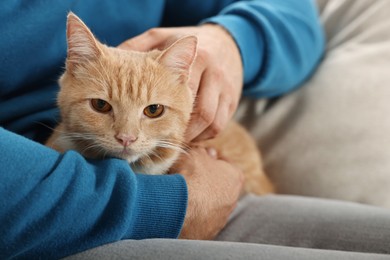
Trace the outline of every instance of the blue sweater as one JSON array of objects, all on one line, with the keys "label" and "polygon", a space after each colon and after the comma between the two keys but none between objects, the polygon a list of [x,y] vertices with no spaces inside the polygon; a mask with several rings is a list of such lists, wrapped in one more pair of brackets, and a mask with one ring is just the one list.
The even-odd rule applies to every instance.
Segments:
[{"label": "blue sweater", "polygon": [[61,154],[40,144],[50,135],[49,127],[53,127],[59,119],[55,99],[58,88],[56,80],[61,73],[66,55],[65,26],[67,12],[71,10],[81,17],[101,41],[114,46],[152,27],[194,25],[204,22],[210,22],[222,25],[232,34],[241,52],[244,68],[244,94],[255,97],[271,97],[285,93],[300,85],[313,71],[323,52],[324,40],[314,4],[311,0],[270,0],[244,1],[222,0],[207,1],[187,0],[119,0],[115,1],[89,0],[46,1],[34,0],[24,1],[4,0],[0,2],[0,219],[0,258],[58,258],[121,239],[176,238],[180,232],[186,211],[187,199],[186,183],[181,175],[155,176],[135,174],[125,161],[113,159],[98,161],[87,160],[74,151]]}]

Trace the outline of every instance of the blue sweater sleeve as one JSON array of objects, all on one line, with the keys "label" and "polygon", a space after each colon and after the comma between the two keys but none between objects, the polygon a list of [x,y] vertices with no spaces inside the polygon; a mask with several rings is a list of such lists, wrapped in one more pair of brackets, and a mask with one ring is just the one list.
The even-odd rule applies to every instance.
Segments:
[{"label": "blue sweater sleeve", "polygon": [[177,238],[186,212],[187,194],[186,183],[181,175],[158,176],[149,176],[134,174],[126,162],[114,159],[102,161],[87,161],[77,153],[70,151],[64,154],[60,154],[44,146],[0,128],[0,259],[19,257],[34,259],[38,256],[43,259],[55,259],[100,245],[126,238],[138,239],[149,238]]},{"label": "blue sweater sleeve", "polygon": [[244,95],[259,97],[271,97],[285,93],[299,86],[313,72],[323,53],[324,45],[324,35],[319,20],[314,0],[254,0],[256,1],[240,1],[232,4],[223,9],[219,14],[204,21],[219,24],[227,29],[236,41],[241,53],[244,70]]}]

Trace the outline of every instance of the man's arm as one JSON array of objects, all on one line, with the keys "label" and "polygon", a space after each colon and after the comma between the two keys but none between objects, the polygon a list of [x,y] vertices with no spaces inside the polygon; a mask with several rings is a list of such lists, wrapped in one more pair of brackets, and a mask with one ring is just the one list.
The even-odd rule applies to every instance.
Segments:
[{"label": "man's arm", "polygon": [[269,1],[259,0],[257,1],[240,1],[230,5],[218,15],[203,21],[216,23],[226,28],[233,37],[240,50],[244,69],[244,94],[257,97],[271,97],[285,93],[297,87],[312,73],[322,56],[324,49],[324,37],[323,32],[316,9],[315,0],[275,0]]},{"label": "man's arm", "polygon": [[[164,19],[164,26],[173,26],[194,25],[201,21],[215,23],[225,27],[234,38],[240,50],[243,62],[245,85],[244,94],[260,97],[268,97],[283,94],[299,86],[310,74],[314,69],[322,56],[324,49],[324,36],[322,27],[320,23],[315,0],[254,0],[250,1],[244,0],[221,0],[200,2],[195,0],[167,0],[167,4]],[[203,17],[211,17],[206,19]]]},{"label": "man's arm", "polygon": [[58,258],[104,244],[126,238],[138,239],[147,238],[175,238],[179,235],[186,212],[187,190],[185,179],[181,175],[157,176],[150,176],[134,174],[126,162],[114,159],[102,161],[87,161],[77,153],[71,151],[64,154],[60,154],[46,147],[0,128],[0,258],[11,258],[17,256],[51,258]]}]

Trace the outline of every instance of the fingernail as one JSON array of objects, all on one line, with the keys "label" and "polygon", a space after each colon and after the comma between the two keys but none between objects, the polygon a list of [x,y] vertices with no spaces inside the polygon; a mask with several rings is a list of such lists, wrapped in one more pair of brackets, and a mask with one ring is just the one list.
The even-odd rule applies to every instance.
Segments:
[{"label": "fingernail", "polygon": [[217,153],[216,149],[212,148],[211,149],[210,147],[206,149],[208,153],[211,157],[216,159],[217,157]]}]

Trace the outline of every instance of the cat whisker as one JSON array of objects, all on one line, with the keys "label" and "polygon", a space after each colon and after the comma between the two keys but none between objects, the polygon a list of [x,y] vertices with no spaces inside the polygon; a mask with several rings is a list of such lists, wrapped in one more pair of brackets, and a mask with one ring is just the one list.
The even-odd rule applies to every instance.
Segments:
[{"label": "cat whisker", "polygon": [[149,160],[154,161],[156,161],[152,159],[151,156],[155,156],[161,163],[164,163],[166,160],[159,155],[156,151],[152,151],[151,153],[146,155],[149,159]]},{"label": "cat whisker", "polygon": [[[58,138],[53,142],[56,143],[57,143],[61,141],[65,142],[78,143],[87,143],[85,144],[91,143],[92,145],[96,143],[98,144],[96,136],[92,134],[78,133],[66,132],[58,130],[54,130],[61,133]],[[80,152],[83,153],[90,148],[88,147],[90,146],[87,146],[87,148]]]},{"label": "cat whisker", "polygon": [[174,141],[167,140],[163,140],[161,141],[165,141],[173,143],[180,146],[184,149],[189,150],[191,147],[187,142],[174,140]]},{"label": "cat whisker", "polygon": [[152,161],[152,159],[149,154],[146,154],[142,156],[136,161],[132,163],[138,163],[140,165],[145,165],[149,159],[149,161]]},{"label": "cat whisker", "polygon": [[89,150],[92,150],[97,151],[96,148],[98,148],[102,149],[101,145],[96,143],[95,144],[91,144],[85,147],[81,152],[83,154]]},{"label": "cat whisker", "polygon": [[95,136],[91,134],[75,133],[69,133],[61,131],[55,130],[61,133],[60,138],[64,140],[75,141],[95,141],[96,137]]},{"label": "cat whisker", "polygon": [[107,155],[109,151],[106,149],[105,149],[102,147],[101,149],[103,153],[102,157],[103,159],[108,157],[107,156]]},{"label": "cat whisker", "polygon": [[182,142],[178,143],[176,143],[169,141],[163,140],[159,140],[156,145],[158,147],[169,149],[170,149],[181,152],[181,153],[188,154],[187,150],[188,150],[189,147],[183,143]]},{"label": "cat whisker", "polygon": [[45,127],[53,131],[57,130],[56,129],[52,127],[50,127],[50,126],[46,124],[41,122],[36,121],[33,123],[36,123]]},{"label": "cat whisker", "polygon": [[138,162],[142,165],[144,165],[149,161],[147,160],[152,161],[156,161],[154,160],[153,160],[151,156],[155,156],[157,158],[162,162],[166,161],[159,155],[159,154],[154,151],[149,152],[151,153],[147,153],[141,156]]}]

